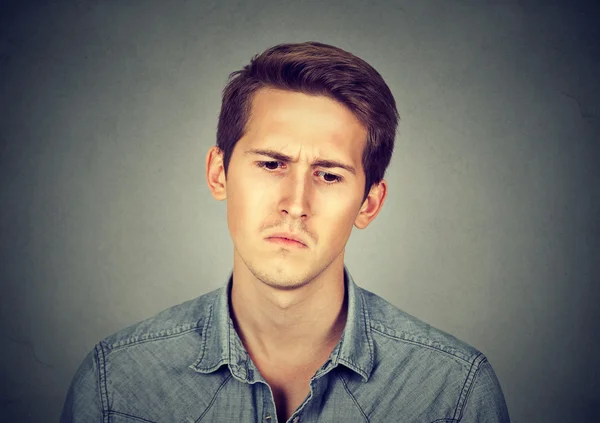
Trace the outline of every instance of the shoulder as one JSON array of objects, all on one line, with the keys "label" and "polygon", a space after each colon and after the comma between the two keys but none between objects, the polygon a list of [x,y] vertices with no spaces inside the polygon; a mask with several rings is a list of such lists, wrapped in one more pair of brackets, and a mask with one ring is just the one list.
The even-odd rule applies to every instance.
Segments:
[{"label": "shoulder", "polygon": [[[192,366],[213,347],[207,342],[209,330],[213,321],[213,311],[222,292],[222,288],[196,298],[168,308],[151,317],[119,331],[101,340],[88,355],[76,373],[67,407],[81,413],[87,412],[83,408],[97,410],[94,416],[85,421],[109,414],[118,420],[161,421],[182,421],[173,417],[173,408],[159,406],[175,401],[190,406],[183,411],[199,416],[208,406],[220,386],[229,379],[221,372],[202,377],[202,383],[197,386],[200,373]],[[197,388],[190,391],[190,385]]]},{"label": "shoulder", "polygon": [[374,339],[387,338],[386,348],[405,350],[422,350],[427,351],[430,358],[442,362],[448,361],[457,362],[469,366],[476,361],[480,361],[485,358],[479,350],[465,342],[446,332],[434,327],[420,319],[401,310],[379,296],[363,288],[359,288],[365,302],[365,307],[370,323],[371,329]]},{"label": "shoulder", "polygon": [[465,421],[488,421],[493,422],[508,421],[506,407],[500,386],[488,359],[481,351],[452,335],[434,327],[418,318],[403,311],[377,295],[361,288],[364,316],[369,328],[373,365],[368,384],[363,384],[355,377],[347,384],[372,421],[384,421],[390,417],[383,410],[401,409],[417,421],[446,421],[450,422]]},{"label": "shoulder", "polygon": [[213,305],[221,289],[217,289],[191,300],[173,306],[161,311],[153,316],[123,329],[103,339],[99,344],[104,349],[109,351],[139,344],[179,337],[191,332],[197,332],[202,329],[210,317]]}]

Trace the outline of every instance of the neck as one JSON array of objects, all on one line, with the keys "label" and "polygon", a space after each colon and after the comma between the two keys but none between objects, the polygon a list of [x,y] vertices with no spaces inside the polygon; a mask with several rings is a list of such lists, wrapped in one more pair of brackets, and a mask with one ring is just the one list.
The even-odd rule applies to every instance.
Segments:
[{"label": "neck", "polygon": [[330,353],[340,339],[346,322],[347,306],[345,296],[343,261],[341,266],[332,265],[307,284],[301,287],[291,290],[276,289],[261,282],[243,265],[238,273],[234,265],[231,299],[232,317],[237,331],[245,347],[250,355],[272,361],[300,362],[309,361],[317,354]]}]

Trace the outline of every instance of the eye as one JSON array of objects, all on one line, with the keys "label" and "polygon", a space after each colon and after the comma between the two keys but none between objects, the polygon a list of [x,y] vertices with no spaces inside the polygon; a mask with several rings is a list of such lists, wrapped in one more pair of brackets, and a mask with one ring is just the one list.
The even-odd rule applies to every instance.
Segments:
[{"label": "eye", "polygon": [[[322,171],[317,171],[316,175],[320,177],[326,177],[322,180],[325,185],[333,185],[342,182],[343,178],[337,175]],[[284,165],[286,163],[279,161],[260,161],[256,163],[256,166],[266,171],[271,173],[279,168],[280,164]]]},{"label": "eye", "polygon": [[[277,161],[260,161],[256,163],[256,166],[263,169],[267,171],[273,171],[278,169],[280,163],[283,164],[283,162]],[[272,164],[273,165],[275,166],[273,168]]]},{"label": "eye", "polygon": [[[325,182],[329,185],[330,185],[341,182],[342,181],[342,177],[329,173],[321,171],[317,171],[318,176],[325,176]],[[331,178],[329,179],[331,180],[327,180],[327,177]]]}]

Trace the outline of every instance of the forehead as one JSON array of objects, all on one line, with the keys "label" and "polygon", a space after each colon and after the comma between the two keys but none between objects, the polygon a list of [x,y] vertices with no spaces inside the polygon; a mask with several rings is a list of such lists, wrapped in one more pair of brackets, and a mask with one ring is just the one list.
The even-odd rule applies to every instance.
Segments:
[{"label": "forehead", "polygon": [[251,112],[247,123],[245,137],[247,146],[257,146],[284,149],[291,155],[299,150],[332,154],[346,157],[350,160],[360,162],[367,134],[366,128],[346,106],[325,96],[308,95],[303,93],[267,88],[261,88],[254,95],[251,106]]}]

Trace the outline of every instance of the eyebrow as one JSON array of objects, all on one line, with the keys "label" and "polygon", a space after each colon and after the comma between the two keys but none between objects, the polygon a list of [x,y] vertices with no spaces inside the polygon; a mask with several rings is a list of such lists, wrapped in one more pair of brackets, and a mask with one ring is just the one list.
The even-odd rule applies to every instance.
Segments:
[{"label": "eyebrow", "polygon": [[[293,158],[278,151],[271,149],[250,149],[246,151],[245,150],[244,155],[261,155],[270,157],[278,161],[287,162],[295,162],[298,160],[293,160]],[[356,175],[356,170],[353,166],[346,164],[334,160],[318,159],[311,163],[311,166],[315,167],[334,168],[340,168],[344,169],[353,174]]]}]

